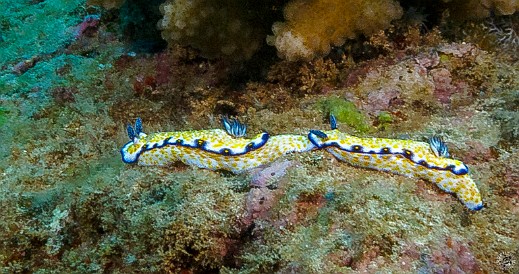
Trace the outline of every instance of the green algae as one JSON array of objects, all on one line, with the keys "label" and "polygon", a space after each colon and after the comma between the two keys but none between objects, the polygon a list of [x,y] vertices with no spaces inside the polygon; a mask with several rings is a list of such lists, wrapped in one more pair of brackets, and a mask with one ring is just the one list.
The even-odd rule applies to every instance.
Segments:
[{"label": "green algae", "polygon": [[367,118],[352,102],[341,98],[332,97],[321,100],[317,103],[318,108],[327,115],[334,115],[338,122],[346,125],[353,128],[359,132],[364,133],[369,132],[372,128],[368,123]]},{"label": "green algae", "polygon": [[377,121],[381,124],[389,124],[393,122],[393,118],[391,114],[389,112],[385,111],[381,111],[378,115],[377,117]]},{"label": "green algae", "polygon": [[386,111],[380,111],[376,118],[377,128],[381,130],[385,130],[389,128],[394,121],[394,118],[392,114]]}]

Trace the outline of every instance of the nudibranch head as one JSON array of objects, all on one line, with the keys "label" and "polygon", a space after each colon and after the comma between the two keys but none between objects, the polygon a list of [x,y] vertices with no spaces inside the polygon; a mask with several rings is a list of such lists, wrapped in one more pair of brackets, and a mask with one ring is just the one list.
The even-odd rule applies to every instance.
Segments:
[{"label": "nudibranch head", "polygon": [[126,163],[135,163],[138,159],[146,143],[146,138],[147,136],[144,132],[143,134],[142,121],[140,118],[136,118],[135,127],[130,124],[127,125],[127,132],[130,142],[126,143],[121,150],[122,160]]},{"label": "nudibranch head", "polygon": [[328,140],[331,140],[338,139],[341,132],[337,129],[337,122],[335,116],[332,114],[330,114],[329,119],[331,130],[329,131],[314,130],[310,130],[309,134],[308,135],[309,140],[311,141],[313,145],[320,149],[325,147]]},{"label": "nudibranch head", "polygon": [[480,193],[476,185],[468,175],[469,171],[467,166],[462,162],[448,157],[447,147],[439,137],[433,137],[429,143],[404,140],[377,138],[360,138],[343,133],[336,129],[335,119],[331,115],[330,122],[332,130],[327,131],[311,130],[307,137],[316,147],[325,149],[340,160],[356,166],[375,169],[424,179],[434,183],[443,190],[447,192],[455,193],[465,206],[473,210],[478,210],[483,207]]}]

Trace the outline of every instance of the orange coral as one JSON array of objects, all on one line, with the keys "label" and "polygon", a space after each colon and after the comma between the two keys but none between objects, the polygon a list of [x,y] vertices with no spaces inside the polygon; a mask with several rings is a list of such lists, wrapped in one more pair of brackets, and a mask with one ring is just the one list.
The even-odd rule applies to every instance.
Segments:
[{"label": "orange coral", "polygon": [[285,7],[284,12],[286,22],[275,22],[272,29],[275,35],[267,37],[267,43],[276,46],[279,56],[289,60],[308,59],[321,55],[326,55],[330,50],[331,45],[339,46],[343,44],[346,38],[353,38],[358,34],[364,34],[368,35],[386,28],[390,25],[391,20],[400,18],[403,13],[398,2],[391,0],[373,0],[369,1],[347,0],[294,0]]}]

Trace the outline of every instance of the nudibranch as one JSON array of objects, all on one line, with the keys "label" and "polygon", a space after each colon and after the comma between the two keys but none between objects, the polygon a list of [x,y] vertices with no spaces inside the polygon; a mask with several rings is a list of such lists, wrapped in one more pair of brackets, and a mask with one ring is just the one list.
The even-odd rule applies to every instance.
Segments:
[{"label": "nudibranch", "polygon": [[331,131],[311,130],[308,136],[309,140],[318,148],[323,148],[340,160],[356,166],[374,169],[412,177],[417,177],[434,183],[442,190],[456,195],[466,207],[472,210],[480,210],[483,206],[480,193],[475,183],[469,176],[469,169],[463,162],[450,158],[446,144],[438,137],[431,138],[429,143],[407,140],[375,138],[360,138],[338,131],[335,118],[332,114],[330,117]]},{"label": "nudibranch", "polygon": [[245,138],[247,126],[236,119],[230,119],[223,117],[222,123],[225,130],[220,129],[198,130],[154,133],[147,135],[143,131],[141,118],[137,118],[135,125],[127,125],[127,133],[130,141],[124,145],[120,151],[124,162],[147,166],[154,165],[161,166],[180,161],[186,164],[212,170],[226,170],[237,173],[271,162],[285,154],[292,152],[304,152],[316,148],[305,135],[281,135],[271,136],[266,132],[259,133],[251,139]]}]

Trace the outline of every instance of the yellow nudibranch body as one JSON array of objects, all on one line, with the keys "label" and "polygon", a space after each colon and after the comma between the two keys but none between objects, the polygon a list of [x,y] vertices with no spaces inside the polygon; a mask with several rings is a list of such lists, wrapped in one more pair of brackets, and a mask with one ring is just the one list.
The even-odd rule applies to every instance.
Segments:
[{"label": "yellow nudibranch body", "polygon": [[128,135],[131,141],[124,145],[121,151],[122,158],[125,163],[137,163],[144,166],[155,165],[161,166],[180,161],[186,164],[212,170],[228,170],[234,173],[239,173],[273,161],[285,154],[292,152],[302,152],[312,150],[314,146],[305,135],[283,135],[271,136],[265,132],[258,134],[252,139],[245,138],[246,126],[237,121],[224,118],[222,122],[226,130],[219,129],[165,132],[154,133],[148,135],[142,132],[142,125],[139,118],[134,127],[128,125]]},{"label": "yellow nudibranch body", "polygon": [[463,162],[449,158],[446,145],[438,138],[434,137],[428,143],[406,140],[375,138],[360,138],[343,133],[336,129],[335,117],[331,117],[332,130],[326,131],[313,130],[309,133],[308,137],[317,148],[326,150],[340,160],[356,166],[374,169],[423,179],[434,183],[442,190],[456,195],[466,207],[472,210],[480,210],[483,206],[480,193],[474,181],[469,177],[468,168]]}]

